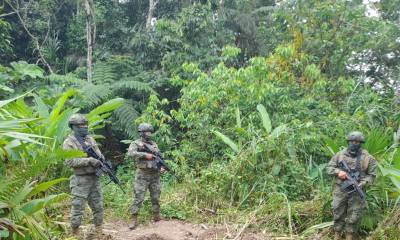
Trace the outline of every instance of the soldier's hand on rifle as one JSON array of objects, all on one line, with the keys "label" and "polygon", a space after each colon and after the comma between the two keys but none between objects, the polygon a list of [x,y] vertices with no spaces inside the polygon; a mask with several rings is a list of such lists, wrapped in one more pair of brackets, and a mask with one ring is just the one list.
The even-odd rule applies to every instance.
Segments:
[{"label": "soldier's hand on rifle", "polygon": [[338,176],[341,180],[346,180],[347,178],[347,173],[344,171],[339,171]]},{"label": "soldier's hand on rifle", "polygon": [[146,153],[146,159],[149,160],[153,160],[153,156],[154,158],[153,154],[148,153],[147,155]]},{"label": "soldier's hand on rifle", "polygon": [[161,166],[160,171],[162,173],[166,172],[166,170],[163,166],[162,168]]},{"label": "soldier's hand on rifle", "polygon": [[94,158],[90,158],[89,160],[89,164],[94,167],[97,167],[101,165],[101,162],[98,160]]}]

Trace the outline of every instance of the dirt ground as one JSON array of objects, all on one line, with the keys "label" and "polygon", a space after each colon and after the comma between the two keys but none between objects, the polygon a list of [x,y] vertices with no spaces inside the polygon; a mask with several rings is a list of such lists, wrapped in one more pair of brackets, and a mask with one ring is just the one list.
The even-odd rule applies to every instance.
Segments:
[{"label": "dirt ground", "polygon": [[164,220],[155,223],[141,224],[134,231],[129,230],[127,222],[118,221],[107,223],[104,227],[104,231],[107,235],[111,235],[114,240],[209,240],[224,239],[247,240],[264,240],[271,239],[267,236],[259,233],[254,233],[243,231],[234,231],[227,228],[207,226],[203,224],[198,225],[176,220]]}]

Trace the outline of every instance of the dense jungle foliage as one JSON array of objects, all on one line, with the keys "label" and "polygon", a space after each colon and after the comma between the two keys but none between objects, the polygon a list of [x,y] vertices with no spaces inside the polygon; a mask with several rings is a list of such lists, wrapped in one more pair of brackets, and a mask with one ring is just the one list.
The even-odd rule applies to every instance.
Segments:
[{"label": "dense jungle foliage", "polygon": [[[400,234],[400,111],[400,0],[351,1],[339,0],[162,0],[1,0],[0,5],[0,239],[64,239],[68,237],[69,190],[67,181],[72,171],[62,163],[68,158],[82,156],[83,152],[62,150],[62,143],[69,132],[68,119],[74,112],[88,113],[90,131],[100,143],[100,149],[114,165],[128,194],[123,194],[115,185],[103,183],[107,219],[118,218],[128,219],[132,199],[134,172],[133,160],[125,156],[129,142],[137,138],[137,125],[145,120],[156,126],[155,138],[169,163],[181,180],[177,180],[168,173],[163,176],[162,216],[195,222],[243,224],[251,222],[249,227],[278,236],[286,235],[293,239],[307,239],[317,233],[330,240],[328,229],[332,225],[331,198],[332,179],[326,175],[326,165],[334,153],[346,147],[345,135],[352,130],[361,130],[366,136],[365,148],[376,158],[379,165],[377,180],[367,191],[368,208],[361,224],[361,235],[370,239],[396,239]],[[88,20],[94,34],[88,45]],[[85,3],[91,4],[93,15],[88,17]],[[150,209],[150,201],[146,199],[144,208]],[[143,210],[140,218],[150,218]]]}]

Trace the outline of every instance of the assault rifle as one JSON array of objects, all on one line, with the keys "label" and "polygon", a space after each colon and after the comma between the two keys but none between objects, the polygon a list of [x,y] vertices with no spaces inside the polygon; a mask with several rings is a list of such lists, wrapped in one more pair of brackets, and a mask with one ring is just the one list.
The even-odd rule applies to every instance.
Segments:
[{"label": "assault rifle", "polygon": [[123,189],[119,180],[115,174],[113,172],[111,163],[104,158],[103,156],[99,156],[93,148],[92,146],[88,146],[84,143],[83,139],[76,137],[80,143],[82,147],[84,152],[86,152],[89,157],[92,157],[100,161],[101,166],[96,172],[96,176],[101,176],[103,172],[105,174],[110,178],[110,182],[112,182],[119,186],[119,187],[125,195],[126,193],[124,189]]},{"label": "assault rifle", "polygon": [[163,168],[167,171],[168,171],[178,180],[180,180],[181,179],[177,176],[176,175],[167,164],[163,158],[159,151],[158,151],[148,144],[147,143],[143,143],[143,146],[144,150],[148,153],[150,153],[154,156],[154,160],[157,168],[160,170]]},{"label": "assault rifle", "polygon": [[347,173],[347,180],[346,180],[342,183],[340,187],[342,191],[347,192],[345,193],[350,194],[354,192],[357,192],[362,201],[365,201],[365,194],[362,190],[358,183],[358,181],[360,177],[360,172],[351,170],[345,161],[343,160],[344,161],[340,161],[339,166],[340,167]]}]

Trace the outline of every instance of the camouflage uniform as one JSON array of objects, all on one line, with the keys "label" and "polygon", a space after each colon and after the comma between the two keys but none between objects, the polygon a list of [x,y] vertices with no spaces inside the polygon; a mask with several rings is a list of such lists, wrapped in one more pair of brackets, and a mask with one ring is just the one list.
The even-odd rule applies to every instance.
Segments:
[{"label": "camouflage uniform", "polygon": [[[73,169],[74,173],[70,178],[70,186],[72,198],[71,219],[71,227],[74,229],[78,228],[81,224],[86,202],[87,201],[93,213],[93,223],[96,227],[102,225],[103,221],[103,200],[99,177],[95,174],[97,169],[91,165],[91,161],[96,159],[89,157],[83,158],[75,158],[66,160],[65,164]],[[75,136],[72,134],[64,141],[63,148],[69,150],[74,149],[83,150],[81,145]],[[91,136],[87,136],[84,140],[88,146],[92,146],[98,155],[103,156],[96,144],[95,140]]]},{"label": "camouflage uniform", "polygon": [[[159,200],[161,191],[160,178],[160,174],[159,170],[156,165],[154,160],[147,160],[145,150],[143,146],[144,142],[141,138],[131,143],[131,144],[128,150],[128,156],[133,157],[136,161],[136,166],[137,168],[136,173],[134,190],[135,194],[135,198],[132,207],[131,211],[132,215],[137,215],[142,204],[144,200],[145,195],[147,188],[149,189],[152,205],[152,210],[155,215],[159,214],[160,210]],[[153,148],[159,150],[157,145],[154,141],[145,142]]]},{"label": "camouflage uniform", "polygon": [[[350,194],[344,192],[340,189],[340,185],[344,182],[338,176],[339,171],[343,170],[339,166],[340,161],[345,161],[350,169],[356,169],[357,156],[351,155],[348,149],[346,149],[334,155],[328,164],[327,168],[327,172],[329,175],[336,176],[335,187],[334,185],[332,208],[333,206],[334,223],[333,228],[335,232],[340,232],[344,231],[352,234],[357,232],[362,213],[366,206],[366,203],[362,201],[357,192],[354,192]],[[377,165],[375,159],[365,150],[360,149],[361,153],[360,160],[360,184],[365,190],[365,186],[373,182],[376,175],[376,167]]]}]

